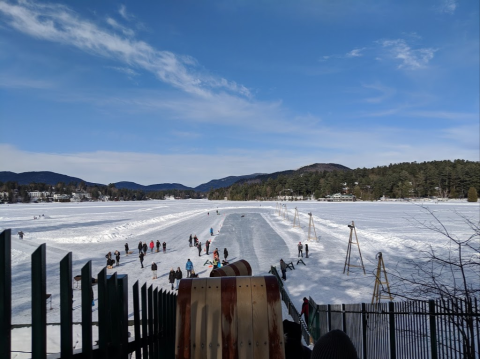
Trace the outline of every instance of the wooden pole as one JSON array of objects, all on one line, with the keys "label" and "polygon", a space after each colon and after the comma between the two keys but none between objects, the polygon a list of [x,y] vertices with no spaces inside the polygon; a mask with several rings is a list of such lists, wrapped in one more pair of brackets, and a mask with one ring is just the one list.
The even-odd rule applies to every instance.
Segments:
[{"label": "wooden pole", "polygon": [[[343,274],[347,268],[347,275],[349,275],[349,271],[350,267],[359,267],[363,269],[364,275],[366,275],[366,273],[361,252],[357,234],[354,222],[352,220],[352,223],[347,226],[351,229],[350,230],[349,240],[347,250]],[[360,262],[361,262],[361,266],[355,265],[350,264],[351,250],[351,246],[352,244],[356,244],[359,252]],[[353,232],[355,235],[355,242],[353,242]]]},{"label": "wooden pole", "polygon": [[[308,213],[308,214],[310,218],[309,221],[309,225],[307,241],[314,240],[314,241],[318,241],[318,237],[317,236],[312,213]],[[311,235],[314,234],[313,236]]]},{"label": "wooden pole", "polygon": [[[376,278],[374,286],[374,289],[372,297],[372,304],[378,304],[381,299],[388,299],[392,302],[393,298],[390,291],[389,284],[385,267],[382,254],[380,251],[375,257],[378,258],[378,262],[376,274]],[[388,296],[381,296],[381,290],[383,289],[383,285],[386,285]],[[382,281],[381,277],[383,272],[384,277],[386,281]]]},{"label": "wooden pole", "polygon": [[300,225],[300,221],[298,212],[297,207],[295,207],[295,211],[293,223],[293,227],[300,227],[298,228],[302,227]]}]

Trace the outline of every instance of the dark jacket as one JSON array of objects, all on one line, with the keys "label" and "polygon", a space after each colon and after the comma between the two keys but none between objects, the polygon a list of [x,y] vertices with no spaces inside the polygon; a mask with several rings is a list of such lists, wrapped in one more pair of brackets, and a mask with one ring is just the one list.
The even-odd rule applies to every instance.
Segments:
[{"label": "dark jacket", "polygon": [[139,242],[138,247],[139,250],[142,250],[143,246],[142,242]]},{"label": "dark jacket", "polygon": [[280,267],[282,271],[286,271],[287,267],[285,262],[282,260],[280,262]]},{"label": "dark jacket", "polygon": [[129,249],[128,243],[126,244],[125,245],[125,251],[127,251],[128,253]]},{"label": "dark jacket", "polygon": [[143,251],[146,252],[148,248],[147,244],[145,242],[143,245]]},{"label": "dark jacket", "polygon": [[141,252],[139,256],[141,262],[143,262],[144,258],[144,254]]},{"label": "dark jacket", "polygon": [[182,279],[182,272],[181,270],[177,270],[175,273],[175,278],[178,279]]},{"label": "dark jacket", "polygon": [[160,243],[158,239],[156,243],[156,248],[159,249],[160,245]]},{"label": "dark jacket", "polygon": [[171,270],[169,273],[169,281],[170,283],[174,283],[175,281],[175,271]]},{"label": "dark jacket", "polygon": [[156,263],[152,263],[151,268],[152,272],[153,271],[157,270],[157,264]]},{"label": "dark jacket", "polygon": [[224,250],[224,258],[227,258],[228,256],[228,251],[226,247]]}]

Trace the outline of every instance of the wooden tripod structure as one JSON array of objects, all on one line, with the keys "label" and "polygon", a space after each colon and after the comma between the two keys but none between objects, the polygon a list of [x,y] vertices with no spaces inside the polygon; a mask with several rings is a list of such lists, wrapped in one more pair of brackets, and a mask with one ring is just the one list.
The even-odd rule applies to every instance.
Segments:
[{"label": "wooden tripod structure", "polygon": [[288,220],[288,215],[287,206],[285,203],[284,208],[283,216],[284,218],[282,219],[287,220]]},{"label": "wooden tripod structure", "polygon": [[[371,304],[378,304],[381,299],[388,299],[392,302],[393,298],[390,291],[389,284],[385,267],[382,254],[380,251],[375,257],[378,258],[378,262],[376,274],[376,278],[372,298]],[[382,288],[384,288],[383,285],[386,285],[388,296],[384,295],[383,297],[381,294]],[[382,281],[381,277],[383,272],[384,277],[385,281]]]},{"label": "wooden tripod structure", "polygon": [[[347,268],[347,275],[349,275],[349,271],[350,267],[358,267],[363,269],[364,275],[366,275],[365,267],[364,266],[361,252],[357,234],[355,226],[353,220],[352,223],[347,226],[351,229],[350,230],[349,241],[347,251],[344,268],[343,272],[345,275],[345,271]],[[351,248],[352,244],[356,244],[358,248],[360,258],[361,266],[355,265],[350,264],[351,250]],[[353,242],[353,233],[355,233],[355,238],[356,242]]]},{"label": "wooden tripod structure", "polygon": [[296,206],[295,208],[295,212],[293,222],[293,227],[300,227],[298,228],[302,227],[300,225],[300,221],[298,211]]},{"label": "wooden tripod structure", "polygon": [[314,223],[312,214],[311,212],[307,214],[310,216],[309,223],[308,234],[307,241],[313,240],[314,241],[318,241],[318,240]]},{"label": "wooden tripod structure", "polygon": [[278,216],[280,216],[280,204],[277,202],[275,211]]}]

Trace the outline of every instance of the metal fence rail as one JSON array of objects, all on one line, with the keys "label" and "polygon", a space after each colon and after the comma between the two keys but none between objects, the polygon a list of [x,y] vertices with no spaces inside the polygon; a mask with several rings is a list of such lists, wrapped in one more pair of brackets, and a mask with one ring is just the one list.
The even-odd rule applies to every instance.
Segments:
[{"label": "metal fence rail", "polygon": [[341,329],[351,338],[360,359],[377,358],[433,359],[442,358],[480,359],[480,317],[478,313],[478,298],[446,300],[391,302],[375,304],[325,304],[319,305],[309,296],[309,313],[308,324],[302,320],[283,287],[283,282],[273,265],[270,272],[275,275],[280,284],[282,296],[294,321],[302,324],[303,336],[308,344],[310,335],[315,343],[322,335],[334,329]]},{"label": "metal fence rail", "polygon": [[[134,339],[128,339],[128,276],[119,274],[107,275],[105,267],[98,274],[98,344],[92,341],[92,287],[91,261],[87,262],[81,271],[82,347],[82,351],[73,350],[72,291],[72,256],[70,252],[60,261],[60,353],[47,356],[51,358],[128,358],[130,353],[135,352],[136,359],[161,358],[174,358],[176,311],[176,295],[144,284],[140,294],[138,281],[133,285]],[[32,358],[47,358],[46,285],[46,244],[41,244],[32,255]],[[0,233],[0,309],[0,358],[11,358],[11,347],[12,314],[11,307],[11,230],[7,229]],[[140,320],[140,310],[142,315]]]}]

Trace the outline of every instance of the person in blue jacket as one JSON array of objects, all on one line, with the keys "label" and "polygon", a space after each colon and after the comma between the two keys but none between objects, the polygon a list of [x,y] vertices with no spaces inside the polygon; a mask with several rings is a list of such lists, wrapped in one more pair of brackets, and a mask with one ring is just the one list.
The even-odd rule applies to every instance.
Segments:
[{"label": "person in blue jacket", "polygon": [[185,267],[187,274],[187,278],[191,277],[191,273],[193,269],[193,264],[189,258],[186,263],[186,267]]},{"label": "person in blue jacket", "polygon": [[210,228],[210,233],[212,237],[213,235],[213,228]]}]

